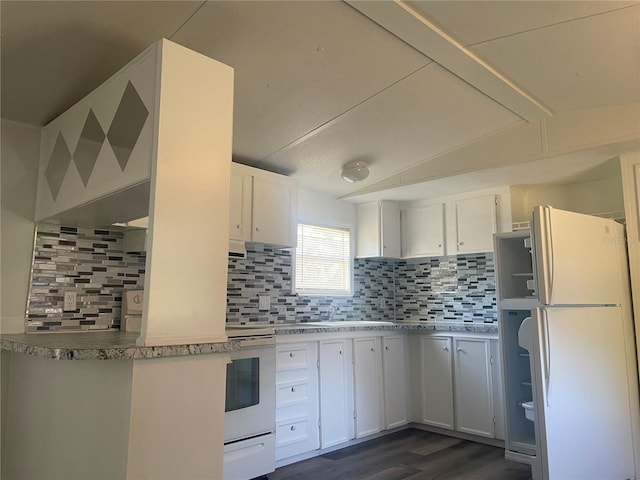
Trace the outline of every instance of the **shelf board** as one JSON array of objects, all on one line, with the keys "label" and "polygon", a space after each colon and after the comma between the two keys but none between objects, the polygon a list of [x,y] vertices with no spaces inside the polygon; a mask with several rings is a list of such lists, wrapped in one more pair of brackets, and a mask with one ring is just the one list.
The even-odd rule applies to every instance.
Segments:
[{"label": "shelf board", "polygon": [[521,272],[523,273],[517,272],[515,272],[511,274],[513,277],[526,277],[533,278],[533,273],[531,272]]},{"label": "shelf board", "polygon": [[539,306],[539,302],[538,298],[535,297],[531,298],[512,298],[504,299],[500,300],[499,305],[500,310],[530,310],[535,307]]}]

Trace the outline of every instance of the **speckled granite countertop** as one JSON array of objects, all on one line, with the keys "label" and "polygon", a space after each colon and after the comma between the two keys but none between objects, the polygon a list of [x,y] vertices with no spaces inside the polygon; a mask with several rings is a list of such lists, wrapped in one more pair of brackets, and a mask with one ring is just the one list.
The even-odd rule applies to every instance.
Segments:
[{"label": "speckled granite countertop", "polygon": [[115,332],[68,333],[60,334],[6,334],[0,335],[0,349],[49,359],[68,360],[112,360],[121,359],[128,360],[219,353],[229,352],[237,348],[236,342],[200,343],[196,344],[140,347],[136,345],[137,333],[115,331]]},{"label": "speckled granite countertop", "polygon": [[302,323],[280,324],[273,325],[276,331],[276,335],[284,335],[343,332],[382,331],[408,331],[423,332],[433,331],[457,333],[473,333],[498,335],[498,328],[497,324],[464,323],[460,322],[375,322],[359,322],[355,321],[351,322],[346,322],[336,321],[334,322],[312,323]]}]

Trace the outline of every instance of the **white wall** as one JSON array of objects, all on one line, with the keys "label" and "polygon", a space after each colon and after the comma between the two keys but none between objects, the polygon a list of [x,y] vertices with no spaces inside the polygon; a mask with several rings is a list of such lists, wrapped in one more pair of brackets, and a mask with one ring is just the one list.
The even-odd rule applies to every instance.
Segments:
[{"label": "white wall", "polygon": [[1,251],[0,255],[1,285],[0,309],[1,313],[0,333],[22,333],[24,329],[24,320],[34,239],[34,223],[40,138],[40,128],[1,119]]},{"label": "white wall", "polygon": [[335,199],[332,195],[303,188],[299,188],[299,211],[298,218],[300,223],[308,223],[329,226],[339,226],[355,228],[356,220],[356,210],[355,205],[347,201]]},{"label": "white wall", "polygon": [[588,214],[598,214],[612,212],[624,212],[624,203],[622,189],[622,182],[620,177],[608,178],[577,183],[526,189],[525,202],[528,213],[537,205],[550,205],[556,208]]},{"label": "white wall", "polygon": [[118,360],[93,361],[55,360],[34,357],[20,353],[3,352],[3,384],[7,375],[10,388],[4,395],[6,401],[3,419],[4,440],[2,444],[2,478],[7,480],[18,479],[76,480],[97,479],[109,480],[126,478],[131,389],[132,361]]}]

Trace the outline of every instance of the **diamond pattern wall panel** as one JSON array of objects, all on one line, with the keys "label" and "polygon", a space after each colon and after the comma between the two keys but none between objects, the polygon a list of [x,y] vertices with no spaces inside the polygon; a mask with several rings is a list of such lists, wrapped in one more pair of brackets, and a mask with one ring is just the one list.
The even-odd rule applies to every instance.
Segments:
[{"label": "diamond pattern wall panel", "polygon": [[86,187],[94,168],[103,143],[105,138],[105,134],[92,109],[90,108],[73,155],[73,159],[85,187]]},{"label": "diamond pattern wall panel", "polygon": [[65,139],[61,132],[59,132],[53,149],[49,159],[45,173],[45,177],[55,202],[61,186],[71,160],[71,155]]},{"label": "diamond pattern wall panel", "polygon": [[123,172],[127,164],[132,151],[138,139],[149,113],[138,93],[129,80],[126,87],[108,132],[107,137],[120,166]]}]

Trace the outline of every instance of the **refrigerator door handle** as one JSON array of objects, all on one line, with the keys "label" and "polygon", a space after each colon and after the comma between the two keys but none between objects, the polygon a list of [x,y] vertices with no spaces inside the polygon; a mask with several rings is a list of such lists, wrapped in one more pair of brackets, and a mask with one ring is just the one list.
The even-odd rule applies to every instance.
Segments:
[{"label": "refrigerator door handle", "polygon": [[550,208],[546,206],[540,206],[535,208],[533,213],[534,223],[534,239],[536,247],[535,252],[539,299],[542,304],[547,305],[551,303],[551,294],[553,290],[553,272],[554,268],[553,247],[553,239],[551,229]]},{"label": "refrigerator door handle", "polygon": [[545,389],[544,393],[546,401],[546,405],[550,407],[551,387],[551,356],[550,347],[551,349],[549,334],[549,324],[548,315],[546,309],[542,308],[541,310],[542,314],[541,322],[543,330],[543,336],[542,343],[544,351],[544,367]]}]

